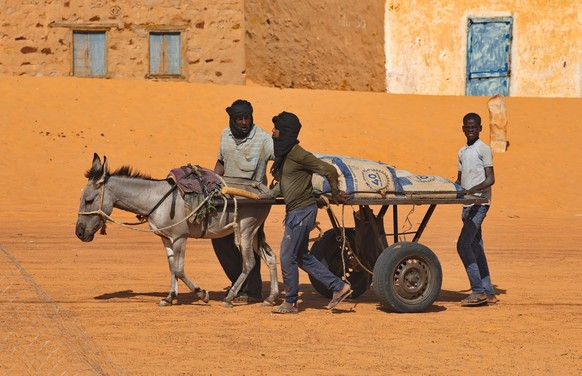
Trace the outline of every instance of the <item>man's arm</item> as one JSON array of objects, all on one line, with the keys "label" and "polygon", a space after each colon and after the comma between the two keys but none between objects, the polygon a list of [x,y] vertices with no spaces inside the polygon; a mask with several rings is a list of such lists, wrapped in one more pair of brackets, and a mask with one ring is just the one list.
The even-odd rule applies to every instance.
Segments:
[{"label": "man's arm", "polygon": [[[485,189],[491,186],[495,183],[495,179],[493,166],[489,166],[491,167],[485,167],[485,180],[479,184],[467,190],[465,190],[469,193],[476,193]],[[459,176],[460,178],[460,174],[459,172]]]},{"label": "man's arm", "polygon": [[222,176],[224,175],[224,162],[220,160],[217,160],[217,161],[214,168],[214,172],[219,175]]},{"label": "man's arm", "polygon": [[277,182],[277,183],[273,188],[266,192],[262,193],[259,194],[258,198],[261,199],[274,199],[280,196],[281,196],[280,182]]},{"label": "man's arm", "polygon": [[302,160],[302,164],[308,169],[325,177],[329,182],[332,192],[332,199],[335,204],[346,204],[350,196],[345,192],[339,190],[339,182],[338,180],[339,176],[336,169],[330,164],[321,160],[313,155],[312,153],[307,153]]}]

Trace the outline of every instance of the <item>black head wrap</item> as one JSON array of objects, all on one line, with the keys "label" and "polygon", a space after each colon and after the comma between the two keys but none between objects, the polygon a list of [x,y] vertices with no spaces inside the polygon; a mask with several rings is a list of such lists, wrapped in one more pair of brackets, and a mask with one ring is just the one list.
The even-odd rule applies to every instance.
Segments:
[{"label": "black head wrap", "polygon": [[301,128],[301,124],[298,118],[295,114],[287,112],[282,112],[278,115],[272,118],[272,120],[276,129],[279,131],[279,137],[273,138],[275,159],[271,171],[276,180],[280,180],[284,163],[288,154],[295,145],[299,143],[297,138]]},{"label": "black head wrap", "polygon": [[[245,100],[239,99],[234,101],[231,106],[226,108],[226,111],[230,117],[229,122],[229,127],[235,139],[241,140],[247,137],[249,133],[254,125],[253,116],[253,108],[250,102]],[[240,127],[236,125],[235,119],[244,117],[249,115],[250,119],[250,125],[247,132],[243,132]]]}]

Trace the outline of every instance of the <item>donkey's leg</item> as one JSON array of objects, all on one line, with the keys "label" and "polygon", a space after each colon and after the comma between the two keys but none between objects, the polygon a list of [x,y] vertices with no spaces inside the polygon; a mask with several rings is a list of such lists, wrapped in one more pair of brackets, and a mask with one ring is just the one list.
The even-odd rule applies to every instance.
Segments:
[{"label": "donkey's leg", "polygon": [[173,266],[174,264],[174,254],[173,245],[171,241],[166,238],[162,238],[163,243],[166,251],[169,265],[171,281],[170,282],[170,292],[168,296],[160,301],[159,306],[169,306],[173,304],[173,300],[177,298],[178,291],[178,287],[176,275],[175,275]]},{"label": "donkey's leg", "polygon": [[272,249],[264,240],[259,239],[259,251],[261,256],[267,265],[269,269],[270,275],[270,295],[263,301],[263,306],[272,306],[276,304],[278,299],[279,293],[279,288],[277,276],[277,271],[276,256]]},{"label": "donkey's leg", "polygon": [[175,255],[174,257],[173,272],[175,274],[176,278],[182,280],[195,295],[206,303],[208,303],[209,299],[209,294],[206,290],[202,289],[190,280],[185,274],[184,269],[185,251],[187,238],[179,238],[173,242],[173,247]]},{"label": "donkey's leg", "polygon": [[242,259],[242,271],[237,280],[232,286],[223,302],[223,305],[228,308],[233,307],[232,301],[237,295],[242,285],[255,265],[255,258],[253,253],[252,244],[252,233],[248,233],[251,231],[241,229],[241,244],[240,244]]}]

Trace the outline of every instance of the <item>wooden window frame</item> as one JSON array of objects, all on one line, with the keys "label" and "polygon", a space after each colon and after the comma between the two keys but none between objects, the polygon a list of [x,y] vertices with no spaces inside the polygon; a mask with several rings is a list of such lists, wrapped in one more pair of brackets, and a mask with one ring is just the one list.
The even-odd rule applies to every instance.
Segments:
[{"label": "wooden window frame", "polygon": [[[186,80],[186,77],[184,73],[186,65],[185,54],[185,31],[189,25],[149,25],[146,29],[148,32],[148,52],[147,56],[148,66],[148,71],[145,78],[152,79],[177,80]],[[169,74],[165,73],[157,74],[151,74],[151,40],[150,38],[152,34],[159,34],[163,35],[170,34],[179,34],[180,48],[180,54],[179,58],[180,66],[180,74]]]},{"label": "wooden window frame", "polygon": [[[70,68],[69,75],[72,76],[82,78],[110,78],[108,45],[109,37],[109,33],[112,28],[118,28],[118,23],[99,23],[95,22],[87,23],[57,22],[52,22],[47,26],[57,28],[63,28],[70,29],[69,59],[70,63]],[[74,47],[74,32],[103,32],[105,35],[105,66],[106,72],[104,76],[75,76],[74,68],[75,64]]]},{"label": "wooden window frame", "polygon": [[[73,29],[71,32],[72,37],[71,40],[72,41],[71,48],[71,70],[70,75],[75,77],[84,78],[109,78],[108,50],[108,35],[107,30],[93,29],[88,30],[84,29]],[[76,64],[75,55],[75,33],[99,34],[100,33],[104,35],[104,65],[105,73],[102,75],[77,75],[75,71],[75,62]]]}]

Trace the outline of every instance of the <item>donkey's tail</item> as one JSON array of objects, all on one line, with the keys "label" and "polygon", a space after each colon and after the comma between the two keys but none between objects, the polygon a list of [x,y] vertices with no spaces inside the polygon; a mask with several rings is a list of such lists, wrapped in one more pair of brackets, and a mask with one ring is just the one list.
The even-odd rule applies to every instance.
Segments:
[{"label": "donkey's tail", "polygon": [[261,257],[262,257],[265,261],[267,256],[271,256],[273,255],[273,251],[269,244],[266,241],[266,237],[264,229],[264,222],[259,229],[257,233],[257,241],[259,253]]}]

